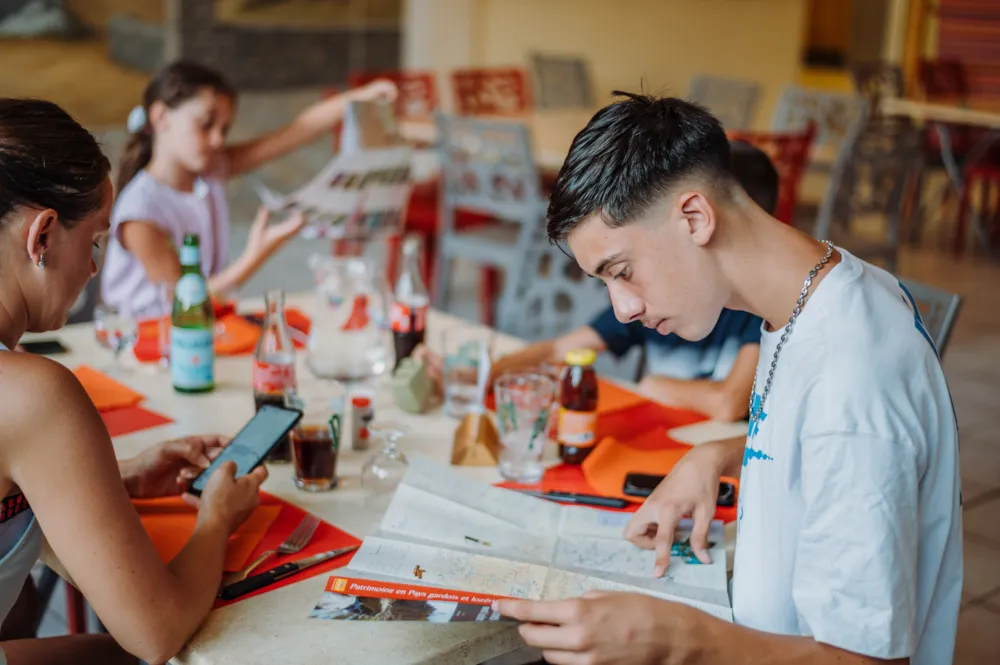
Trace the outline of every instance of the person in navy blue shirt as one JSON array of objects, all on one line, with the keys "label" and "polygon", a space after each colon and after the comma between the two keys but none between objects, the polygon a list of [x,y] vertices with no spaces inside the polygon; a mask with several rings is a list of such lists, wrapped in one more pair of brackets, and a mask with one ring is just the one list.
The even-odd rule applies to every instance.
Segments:
[{"label": "person in navy blue shirt", "polygon": [[[496,362],[493,374],[539,365],[544,362],[562,363],[567,351],[584,348],[621,357],[635,346],[643,346],[645,353],[644,377],[638,385],[641,393],[656,400],[676,406],[696,410],[716,420],[733,421],[746,417],[748,399],[757,365],[762,320],[746,312],[724,309],[712,332],[697,342],[686,341],[675,334],[662,335],[638,321],[626,324],[618,321],[611,306],[589,324],[554,339],[535,343]],[[779,179],[773,164],[766,153],[746,142],[737,141],[732,143],[732,163],[738,179],[754,202],[771,215],[777,203]]]}]

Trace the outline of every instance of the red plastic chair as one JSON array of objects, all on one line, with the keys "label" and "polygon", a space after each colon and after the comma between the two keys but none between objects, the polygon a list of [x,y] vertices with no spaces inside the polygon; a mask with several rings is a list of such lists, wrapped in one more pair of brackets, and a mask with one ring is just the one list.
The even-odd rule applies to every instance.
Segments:
[{"label": "red plastic chair", "polygon": [[404,120],[430,120],[439,105],[439,97],[434,72],[410,70],[404,71],[397,70],[380,72],[355,72],[349,75],[348,83],[351,88],[363,86],[377,79],[386,79],[395,83],[399,90],[395,106],[397,118]]},{"label": "red plastic chair", "polygon": [[809,165],[811,149],[816,136],[816,125],[810,122],[803,131],[773,133],[733,132],[729,134],[730,140],[741,140],[752,144],[767,154],[774,165],[779,177],[779,196],[773,217],[787,224],[793,224],[798,200],[798,191],[803,177]]},{"label": "red plastic chair", "polygon": [[478,68],[457,70],[452,73],[452,80],[455,112],[460,115],[475,116],[519,116],[528,113],[532,107],[532,102],[528,74],[521,68]]}]

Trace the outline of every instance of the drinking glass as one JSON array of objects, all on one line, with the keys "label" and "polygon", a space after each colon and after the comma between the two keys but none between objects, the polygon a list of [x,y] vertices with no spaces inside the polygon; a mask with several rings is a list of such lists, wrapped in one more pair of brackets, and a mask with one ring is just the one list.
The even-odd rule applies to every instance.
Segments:
[{"label": "drinking glass", "polygon": [[308,400],[298,394],[290,393],[286,395],[286,405],[303,411],[303,416],[290,434],[294,472],[294,482],[297,488],[310,492],[319,492],[331,490],[337,486],[338,480],[336,472],[341,436],[341,427],[343,415],[342,401],[314,398]]},{"label": "drinking glass", "polygon": [[551,378],[539,373],[521,373],[501,376],[495,383],[496,405],[502,449],[499,465],[500,474],[509,480],[521,483],[533,483],[541,480],[544,470],[541,461],[547,436],[546,431],[553,402],[555,385]]},{"label": "drinking glass", "polygon": [[490,334],[474,328],[456,328],[444,331],[443,338],[445,411],[449,416],[461,418],[468,414],[482,410],[488,379],[492,340]]},{"label": "drinking glass", "polygon": [[138,331],[137,319],[127,311],[103,304],[95,306],[94,315],[94,321],[95,335],[98,343],[112,351],[114,359],[112,370],[116,372],[120,372],[124,369],[121,360],[122,352],[132,347],[137,339]]},{"label": "drinking glass", "polygon": [[407,428],[403,425],[391,421],[374,425],[370,428],[370,432],[382,439],[381,449],[366,463],[362,470],[361,479],[362,487],[371,493],[371,497],[377,500],[392,493],[400,483],[407,470],[408,462],[405,455],[399,450],[397,445],[398,439],[406,434]]}]

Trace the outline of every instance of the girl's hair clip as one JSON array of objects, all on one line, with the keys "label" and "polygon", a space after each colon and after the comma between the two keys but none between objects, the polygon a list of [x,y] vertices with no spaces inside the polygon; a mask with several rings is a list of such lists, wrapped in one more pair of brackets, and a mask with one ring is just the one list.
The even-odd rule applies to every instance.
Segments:
[{"label": "girl's hair clip", "polygon": [[129,132],[133,134],[139,133],[146,129],[148,119],[146,111],[142,105],[136,105],[130,112],[128,116],[126,125]]}]

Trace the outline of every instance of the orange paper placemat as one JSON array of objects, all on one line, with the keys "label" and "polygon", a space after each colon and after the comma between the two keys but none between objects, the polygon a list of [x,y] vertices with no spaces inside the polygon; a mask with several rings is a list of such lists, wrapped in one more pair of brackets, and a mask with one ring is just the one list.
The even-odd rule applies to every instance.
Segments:
[{"label": "orange paper placemat", "polygon": [[[195,530],[198,512],[178,497],[161,499],[133,501],[145,528],[162,560],[167,564],[181,551]],[[226,553],[224,570],[228,572],[238,571],[246,565],[251,555],[281,512],[281,505],[260,505],[230,538]]]},{"label": "orange paper placemat", "polygon": [[86,365],[81,365],[74,370],[75,375],[98,410],[103,412],[136,405],[144,399],[143,395],[112,379],[103,373]]},{"label": "orange paper placemat", "polygon": [[123,436],[132,433],[164,425],[173,422],[171,418],[138,406],[122,408],[100,413],[108,432],[111,437]]},{"label": "orange paper placemat", "polygon": [[[219,317],[215,338],[215,351],[220,356],[233,356],[250,354],[255,350],[260,334],[260,326],[247,320],[240,315],[229,313]],[[142,362],[155,362],[160,360],[160,319],[140,321],[138,332],[138,337],[134,347],[134,355]],[[297,309],[291,308],[286,310],[286,321],[290,327],[308,334],[311,324],[310,318]],[[296,348],[304,348],[304,344],[295,341]],[[165,341],[169,344],[169,332]]]},{"label": "orange paper placemat", "polygon": [[[304,558],[330,550],[361,544],[361,540],[322,520],[313,537],[307,546],[297,554],[280,557],[273,557],[263,564],[255,573],[260,573],[288,562]],[[251,554],[251,561],[266,550],[275,549],[287,538],[308,512],[271,494],[261,493],[261,504],[265,506],[280,506],[281,510],[279,516]],[[226,606],[315,576],[322,575],[348,564],[354,553],[350,553],[307,569],[265,588],[232,601],[216,601],[216,607]]]}]

